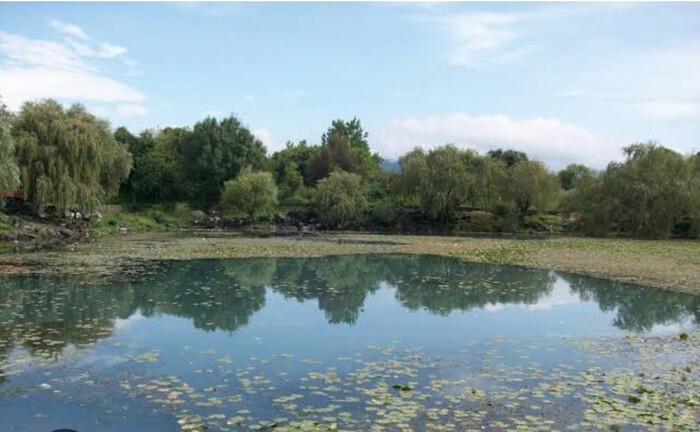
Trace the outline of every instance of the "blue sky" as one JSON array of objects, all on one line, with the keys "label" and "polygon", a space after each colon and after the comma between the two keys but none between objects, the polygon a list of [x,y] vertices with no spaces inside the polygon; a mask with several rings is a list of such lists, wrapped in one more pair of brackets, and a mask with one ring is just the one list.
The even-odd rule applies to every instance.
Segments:
[{"label": "blue sky", "polygon": [[431,147],[449,142],[483,151],[500,146],[523,150],[557,168],[575,160],[599,167],[621,157],[620,148],[629,143],[653,139],[682,152],[700,151],[700,4],[620,3],[479,3],[457,4],[322,3],[26,3],[0,3],[0,96],[13,111],[24,101],[51,96],[65,102],[79,101],[112,122],[137,131],[147,127],[188,126],[208,115],[236,114],[263,139],[270,150],[280,149],[286,141],[305,139],[315,144],[333,119],[359,117],[370,134],[370,144],[385,157],[393,158],[419,145]]}]

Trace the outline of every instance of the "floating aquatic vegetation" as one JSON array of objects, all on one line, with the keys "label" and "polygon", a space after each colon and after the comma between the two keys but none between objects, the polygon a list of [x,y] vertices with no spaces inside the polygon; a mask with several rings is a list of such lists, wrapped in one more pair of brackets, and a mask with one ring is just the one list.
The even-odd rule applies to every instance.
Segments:
[{"label": "floating aquatic vegetation", "polygon": [[[444,258],[372,256],[309,260],[242,260],[234,263],[196,262],[162,267],[169,273],[135,283],[87,287],[73,281],[23,280],[0,287],[0,401],[52,402],[30,414],[39,423],[57,417],[45,407],[76,405],[93,409],[109,430],[111,421],[127,416],[137,422],[155,418],[172,431],[294,430],[459,431],[468,430],[697,429],[700,398],[700,350],[698,329],[692,324],[698,305],[696,297],[528,270],[464,264]],[[557,322],[538,333],[520,332],[522,325],[508,321],[511,316],[526,316],[533,326],[540,307],[564,283],[569,299],[588,301],[579,325],[599,325],[589,336],[559,334]],[[480,314],[500,317],[505,324],[496,330],[484,329],[461,336],[455,322]],[[452,319],[448,332],[413,338],[432,321]],[[653,327],[676,324],[658,336],[645,333]],[[395,325],[401,338],[392,338],[381,333]],[[385,318],[392,306],[401,320]],[[423,346],[432,342],[444,338],[448,343]],[[316,327],[299,325],[306,318]],[[567,313],[557,319],[574,319]],[[365,326],[361,335],[353,330]]]}]

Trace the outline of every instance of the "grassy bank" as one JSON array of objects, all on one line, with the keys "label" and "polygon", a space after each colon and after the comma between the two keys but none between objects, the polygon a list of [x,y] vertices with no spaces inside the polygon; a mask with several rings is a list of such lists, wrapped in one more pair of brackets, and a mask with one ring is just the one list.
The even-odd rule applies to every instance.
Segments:
[{"label": "grassy bank", "polygon": [[305,238],[251,238],[231,233],[215,235],[208,233],[179,234],[171,233],[150,233],[115,237],[106,237],[91,243],[72,245],[70,251],[55,251],[5,255],[0,258],[0,272],[57,273],[77,273],[109,275],[124,271],[124,265],[153,260],[174,260],[249,257],[302,257],[364,253],[391,253],[430,254],[455,257],[467,261],[519,265],[535,268],[567,271],[700,294],[700,242],[671,240],[665,241],[577,238],[568,237],[534,240],[452,237],[353,234],[327,234]]}]

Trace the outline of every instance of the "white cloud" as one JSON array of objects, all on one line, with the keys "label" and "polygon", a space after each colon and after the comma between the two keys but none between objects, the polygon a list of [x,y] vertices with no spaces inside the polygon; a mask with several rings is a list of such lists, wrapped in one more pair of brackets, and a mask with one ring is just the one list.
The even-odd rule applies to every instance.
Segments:
[{"label": "white cloud", "polygon": [[603,167],[611,160],[620,158],[620,146],[608,139],[598,137],[589,130],[551,118],[514,119],[504,115],[474,116],[464,112],[457,112],[449,115],[439,115],[421,118],[405,118],[394,121],[377,136],[378,151],[385,157],[396,158],[418,146],[429,148],[450,143],[462,148],[472,148],[482,153],[495,148],[510,148],[525,152],[533,158],[546,162],[553,168],[560,168],[571,162],[581,162],[596,167]]},{"label": "white cloud", "polygon": [[119,57],[120,64],[125,65],[131,69],[135,69],[135,61],[121,57],[127,52],[126,48],[107,42],[96,42],[77,26],[56,20],[50,20],[49,25],[67,36],[63,42],[29,38],[19,35],[0,31],[0,94],[10,109],[17,110],[24,102],[38,99],[53,98],[69,102],[99,102],[113,105],[102,105],[103,109],[110,107],[118,114],[129,115],[144,115],[149,111],[143,104],[145,97],[141,92],[129,85],[105,74],[106,62]]},{"label": "white cloud", "polygon": [[581,301],[580,297],[571,291],[570,286],[566,281],[558,277],[555,280],[552,291],[545,297],[538,300],[537,303],[533,304],[524,305],[525,309],[533,311],[542,310],[549,310],[555,307],[568,305],[577,303]]},{"label": "white cloud", "polygon": [[[126,53],[127,49],[118,45],[107,43],[102,43],[92,46],[86,43],[74,39],[68,38],[65,43],[72,48],[76,55],[83,57],[105,58],[106,59],[117,57]],[[125,64],[129,65],[125,61]]]},{"label": "white cloud", "polygon": [[126,53],[127,49],[121,46],[108,43],[101,43],[96,53],[97,56],[107,58],[111,58],[119,56]]},{"label": "white cloud", "polygon": [[75,71],[45,68],[22,68],[10,69],[0,68],[0,93],[8,107],[14,110],[18,109],[23,102],[45,98],[53,98],[80,101],[93,101],[113,103],[125,102],[134,103],[144,102],[145,97],[142,93],[125,84],[107,77],[86,71]]},{"label": "white cloud", "polygon": [[254,103],[256,99],[254,95],[250,94],[245,94],[243,97],[244,102],[249,103]]},{"label": "white cloud", "polygon": [[447,56],[449,63],[454,66],[474,68],[510,63],[528,56],[539,50],[541,44],[548,44],[556,35],[551,34],[552,24],[556,25],[572,17],[603,12],[617,12],[625,9],[612,4],[588,4],[574,5],[568,4],[555,6],[551,5],[534,7],[522,12],[485,12],[449,13],[442,9],[432,11],[428,10],[415,19],[420,23],[426,23],[440,32],[445,36],[449,46]]},{"label": "white cloud", "polygon": [[22,36],[8,33],[0,31],[0,54],[4,59],[6,64],[39,67],[47,67],[76,70],[84,70],[89,68],[87,64],[82,59],[80,54],[70,47],[64,44],[52,41],[28,39]]},{"label": "white cloud", "polygon": [[278,143],[274,138],[272,134],[269,130],[262,128],[252,130],[253,134],[261,140],[265,146],[269,155],[275,152],[284,148],[284,146]]},{"label": "white cloud", "polygon": [[475,67],[484,61],[484,56],[492,56],[496,53],[499,61],[506,59],[513,52],[508,48],[517,37],[517,33],[515,25],[522,21],[523,16],[515,14],[483,13],[466,13],[433,18],[435,22],[446,27],[453,40],[453,45],[449,58],[450,64],[458,66],[468,66]]},{"label": "white cloud", "polygon": [[88,38],[87,34],[79,27],[75,25],[63,22],[54,18],[49,21],[50,26],[60,32],[73,37],[80,39],[87,40]]},{"label": "white cloud", "polygon": [[145,317],[138,311],[126,319],[117,318],[115,321],[114,326],[117,331],[125,330],[126,329],[135,323],[145,320]]}]

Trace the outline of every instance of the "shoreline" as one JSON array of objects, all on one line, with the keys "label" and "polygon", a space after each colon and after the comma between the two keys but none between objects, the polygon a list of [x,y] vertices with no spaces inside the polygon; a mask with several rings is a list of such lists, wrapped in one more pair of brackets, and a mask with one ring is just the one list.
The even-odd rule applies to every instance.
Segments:
[{"label": "shoreline", "polygon": [[310,236],[285,236],[251,237],[239,232],[185,232],[169,231],[97,238],[92,241],[73,243],[55,250],[13,253],[0,253],[0,274],[76,274],[102,276],[116,276],[134,262],[147,263],[151,261],[267,257],[312,257],[354,254],[420,254],[453,257],[469,262],[511,265],[543,270],[561,271],[700,295],[700,242],[677,240],[647,240],[558,237],[533,239],[419,236],[384,234],[350,233],[321,233]]}]

